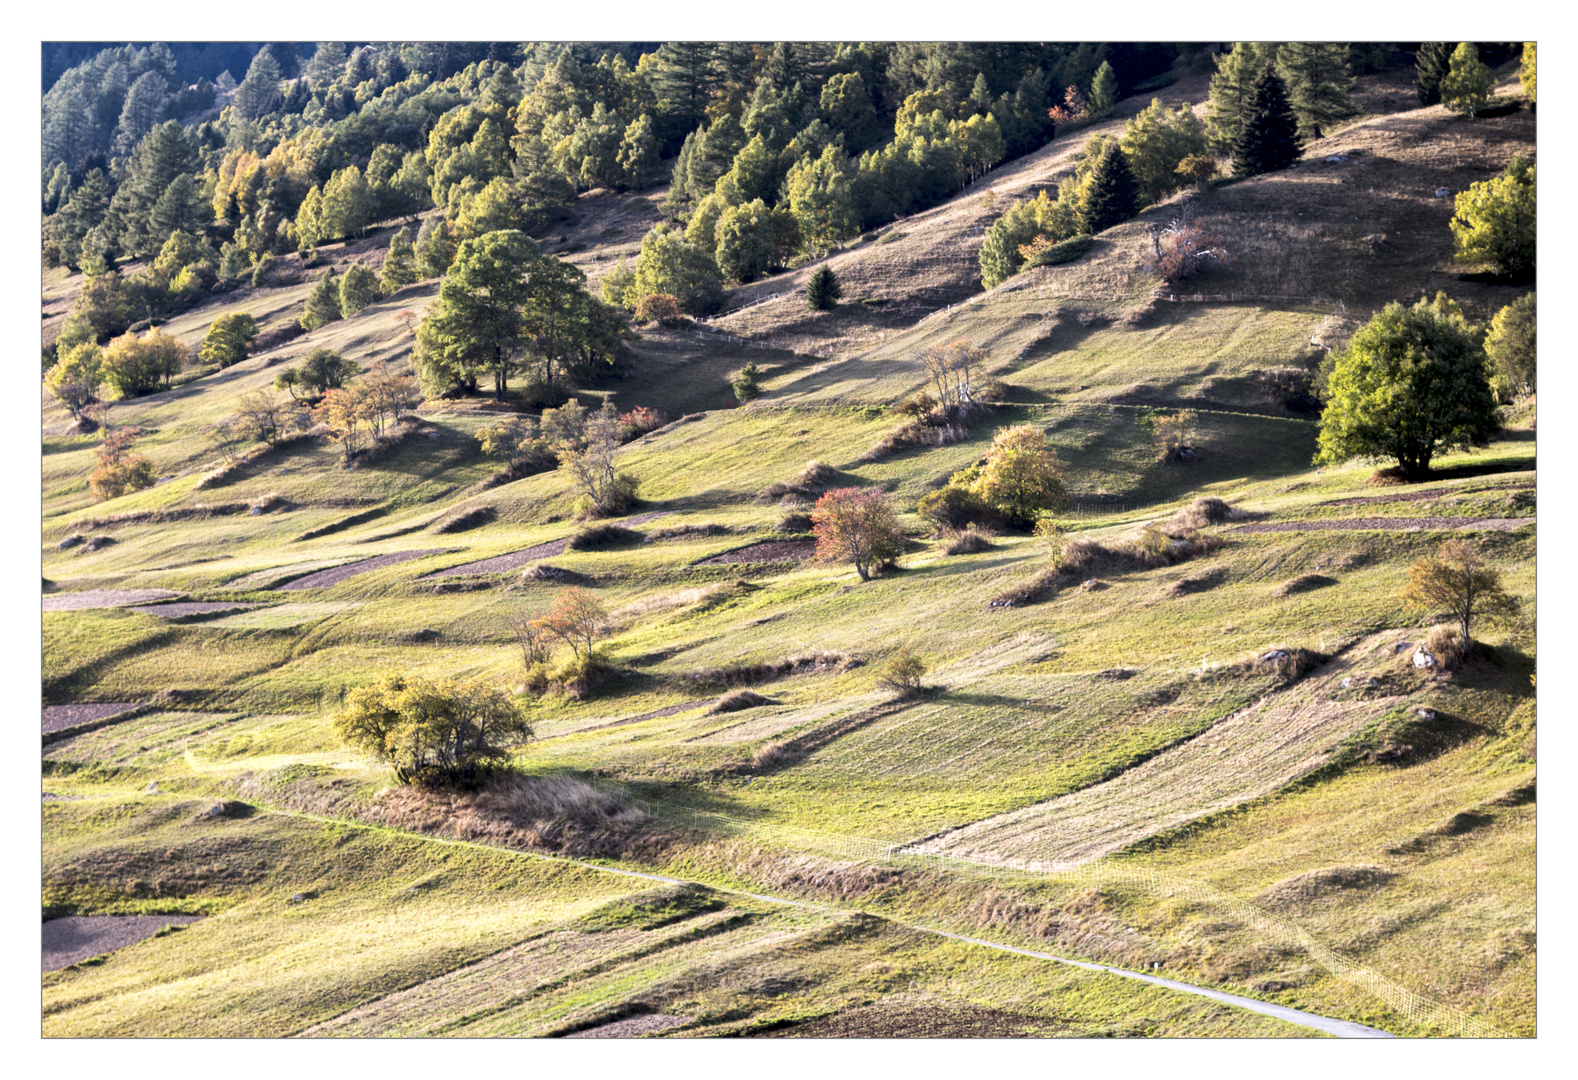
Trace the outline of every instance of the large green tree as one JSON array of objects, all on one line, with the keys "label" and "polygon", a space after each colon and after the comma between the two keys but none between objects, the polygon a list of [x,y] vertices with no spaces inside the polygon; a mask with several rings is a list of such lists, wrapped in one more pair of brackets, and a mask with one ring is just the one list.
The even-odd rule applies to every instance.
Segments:
[{"label": "large green tree", "polygon": [[1437,104],[1441,101],[1440,85],[1447,72],[1455,46],[1449,42],[1423,42],[1416,53],[1415,91],[1419,102],[1422,106]]},{"label": "large green tree", "polygon": [[1079,213],[1080,231],[1093,235],[1133,217],[1139,208],[1138,184],[1117,139],[1107,140],[1086,184]]},{"label": "large green tree", "polygon": [[1474,117],[1484,108],[1488,101],[1493,82],[1491,70],[1479,60],[1479,50],[1473,42],[1463,42],[1453,51],[1447,73],[1440,83],[1441,100],[1449,109]]},{"label": "large green tree", "polygon": [[1277,67],[1286,85],[1290,103],[1297,118],[1300,137],[1307,139],[1319,138],[1339,122],[1359,115],[1360,109],[1350,94],[1355,81],[1350,70],[1348,44],[1328,42],[1287,42],[1278,51]]},{"label": "large green tree", "polygon": [[1431,460],[1441,452],[1486,445],[1499,428],[1495,400],[1488,380],[1486,356],[1477,332],[1443,293],[1431,301],[1421,300],[1410,308],[1394,301],[1355,334],[1344,351],[1335,355],[1329,378],[1329,401],[1321,417],[1317,461],[1334,465],[1353,457],[1394,461],[1410,481],[1428,477]]},{"label": "large green tree", "polygon": [[1450,223],[1458,261],[1470,264],[1487,264],[1504,277],[1520,278],[1534,273],[1536,261],[1536,166],[1519,156],[1514,158],[1502,176],[1473,184],[1455,197],[1455,213]]},{"label": "large green tree", "polygon": [[1250,176],[1286,168],[1299,158],[1298,121],[1289,102],[1284,84],[1269,61],[1254,82],[1244,100],[1238,132],[1232,143],[1232,157],[1235,176]]},{"label": "large green tree", "polygon": [[1534,393],[1536,388],[1536,293],[1530,292],[1503,308],[1494,316],[1484,345],[1493,368],[1496,387],[1502,399],[1508,400],[1519,394]]},{"label": "large green tree", "polygon": [[505,400],[510,375],[518,369],[528,338],[521,311],[530,298],[531,278],[542,253],[535,242],[517,230],[495,232],[463,241],[441,287],[437,301],[419,330],[419,360],[425,385],[476,382],[479,378],[492,377],[495,399]]}]

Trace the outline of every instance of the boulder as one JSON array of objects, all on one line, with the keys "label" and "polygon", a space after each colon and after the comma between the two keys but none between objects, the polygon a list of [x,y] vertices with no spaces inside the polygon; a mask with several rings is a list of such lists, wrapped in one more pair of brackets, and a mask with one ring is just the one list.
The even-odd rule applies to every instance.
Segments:
[{"label": "boulder", "polygon": [[1429,669],[1435,667],[1437,662],[1435,657],[1424,647],[1420,646],[1413,655],[1412,661],[1414,666],[1421,669]]}]

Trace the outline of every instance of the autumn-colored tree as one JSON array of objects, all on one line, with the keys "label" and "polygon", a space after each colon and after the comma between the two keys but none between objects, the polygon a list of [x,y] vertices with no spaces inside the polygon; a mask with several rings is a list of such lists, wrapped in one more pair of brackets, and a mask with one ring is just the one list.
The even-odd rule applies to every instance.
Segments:
[{"label": "autumn-colored tree", "polygon": [[372,405],[359,383],[347,387],[327,390],[313,413],[314,421],[327,425],[331,438],[341,444],[344,464],[349,465],[360,450],[364,448],[372,432],[373,411]]},{"label": "autumn-colored tree", "polygon": [[841,488],[828,491],[817,501],[811,516],[816,543],[816,557],[821,562],[852,562],[862,582],[869,579],[873,570],[894,561],[902,551],[904,540],[889,495],[877,488]]},{"label": "autumn-colored tree", "polygon": [[98,467],[89,475],[88,486],[97,500],[103,501],[153,486],[157,478],[156,470],[151,462],[131,450],[141,433],[136,427],[110,427],[106,425],[97,455]]},{"label": "autumn-colored tree", "polygon": [[1443,542],[1433,556],[1417,560],[1410,569],[1410,578],[1401,598],[1406,606],[1433,612],[1445,610],[1457,624],[1465,653],[1471,649],[1470,629],[1475,618],[1514,615],[1521,606],[1519,598],[1505,591],[1499,570],[1489,564],[1475,545],[1468,540],[1456,539]]},{"label": "autumn-colored tree", "polygon": [[1164,463],[1185,460],[1184,450],[1193,450],[1191,445],[1197,434],[1198,413],[1191,409],[1184,409],[1174,414],[1154,418],[1154,440],[1159,452],[1159,460]]},{"label": "autumn-colored tree", "polygon": [[1169,284],[1175,284],[1191,278],[1210,265],[1230,262],[1226,249],[1218,238],[1194,221],[1186,213],[1163,227],[1152,226],[1153,253],[1146,267],[1157,273]]},{"label": "autumn-colored tree", "polygon": [[966,338],[939,346],[934,346],[922,354],[920,359],[938,393],[938,398],[943,406],[965,404],[974,401],[973,374],[987,358],[987,351]]},{"label": "autumn-colored tree", "polygon": [[547,613],[538,620],[541,627],[570,646],[574,655],[579,658],[584,650],[589,654],[596,639],[607,632],[608,611],[591,591],[580,587],[571,587],[562,590],[555,596]]},{"label": "autumn-colored tree", "polygon": [[1032,524],[1042,511],[1063,509],[1068,500],[1063,467],[1054,449],[1047,444],[1045,436],[1038,428],[1026,425],[1004,429],[995,436],[984,466],[971,484],[971,488],[983,501],[997,510],[1010,524],[1023,527]]}]

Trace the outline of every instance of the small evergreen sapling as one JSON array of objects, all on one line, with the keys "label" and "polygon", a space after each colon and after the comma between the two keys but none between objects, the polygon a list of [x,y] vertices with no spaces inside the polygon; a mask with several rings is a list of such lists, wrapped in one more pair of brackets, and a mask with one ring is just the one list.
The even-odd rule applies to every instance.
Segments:
[{"label": "small evergreen sapling", "polygon": [[823,265],[810,275],[805,288],[808,307],[813,310],[823,311],[835,308],[842,295],[842,286],[835,273],[829,266]]}]

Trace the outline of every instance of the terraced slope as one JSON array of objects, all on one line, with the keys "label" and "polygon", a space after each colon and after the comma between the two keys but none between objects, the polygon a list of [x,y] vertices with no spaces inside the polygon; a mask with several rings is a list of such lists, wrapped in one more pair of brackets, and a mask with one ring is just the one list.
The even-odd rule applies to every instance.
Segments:
[{"label": "terraced slope", "polygon": [[944,853],[1030,869],[1086,862],[1182,824],[1269,793],[1327,763],[1340,740],[1405,700],[1407,696],[1342,688],[1343,681],[1389,661],[1405,639],[1401,632],[1390,631],[1368,636],[1289,690],[1276,693],[1187,741],[1106,782],[1025,809],[989,818],[914,845],[915,850]]}]

